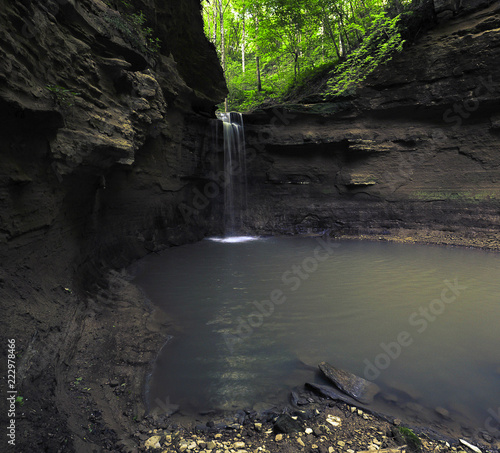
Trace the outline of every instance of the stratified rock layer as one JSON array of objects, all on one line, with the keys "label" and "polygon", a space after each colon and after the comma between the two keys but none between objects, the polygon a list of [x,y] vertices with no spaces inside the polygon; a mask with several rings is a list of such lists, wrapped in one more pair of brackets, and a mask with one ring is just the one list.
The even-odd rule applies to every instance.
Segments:
[{"label": "stratified rock layer", "polygon": [[251,200],[247,227],[264,232],[315,232],[328,230],[338,233],[387,235],[397,230],[437,230],[470,237],[479,234],[486,238],[485,243],[497,244],[500,225],[500,120],[498,109],[500,98],[500,8],[497,2],[476,2],[468,4],[469,9],[455,11],[456,16],[429,32],[416,44],[396,56],[390,63],[376,71],[354,97],[337,101],[285,106],[245,116],[247,138],[253,155],[249,164]]},{"label": "stratified rock layer", "polygon": [[216,105],[224,99],[226,88],[215,50],[204,36],[199,1],[170,2],[147,0],[134,0],[135,12],[143,11],[155,36],[161,39],[161,52],[149,52],[140,31],[113,7],[127,2],[91,0],[0,1],[0,265],[1,329],[5,336],[16,340],[17,372],[16,388],[29,407],[18,421],[16,451],[125,451],[131,439],[126,427],[144,415],[143,384],[151,361],[166,339],[168,322],[162,314],[153,310],[139,291],[121,281],[121,275],[105,276],[108,268],[120,268],[152,251],[202,238],[212,227],[206,204],[184,216],[179,206],[193,204],[197,187],[202,187],[209,167],[204,157],[206,133]]}]

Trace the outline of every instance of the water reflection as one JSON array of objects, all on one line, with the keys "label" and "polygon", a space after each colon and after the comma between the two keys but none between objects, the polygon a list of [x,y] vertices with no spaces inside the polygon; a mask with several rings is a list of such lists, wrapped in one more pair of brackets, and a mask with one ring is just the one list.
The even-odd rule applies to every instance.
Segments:
[{"label": "water reflection", "polygon": [[226,243],[240,243],[254,241],[260,240],[260,237],[244,236],[227,236],[229,237],[217,238],[215,237],[211,238],[207,238],[207,240],[215,242]]},{"label": "water reflection", "polygon": [[[375,381],[383,390],[376,403],[389,410],[426,418],[438,417],[435,407],[445,408],[455,418],[460,418],[475,426],[483,426],[491,406],[500,404],[500,376],[498,366],[500,359],[500,282],[498,278],[500,255],[476,250],[348,241],[341,241],[338,249],[304,278],[299,288],[294,290],[283,281],[284,273],[306,262],[318,245],[314,238],[269,238],[264,241],[246,237],[238,246],[214,239],[169,250],[161,255],[148,256],[136,281],[156,304],[162,306],[174,319],[180,331],[162,352],[151,380],[151,401],[168,396],[186,412],[218,408],[250,407],[260,404],[286,400],[291,388],[316,379],[314,368],[324,360],[363,377],[367,361],[374,363],[381,354],[395,354],[386,366],[379,367]],[[243,326],[262,303],[278,289],[287,299],[248,331]],[[441,298],[446,283],[456,281],[465,289],[440,312],[432,312],[432,302]],[[402,332],[407,332],[412,341],[396,350],[394,345]],[[243,339],[228,349],[227,335],[237,335],[240,328]],[[421,323],[411,322],[414,312],[427,321],[426,329],[420,332]]]}]

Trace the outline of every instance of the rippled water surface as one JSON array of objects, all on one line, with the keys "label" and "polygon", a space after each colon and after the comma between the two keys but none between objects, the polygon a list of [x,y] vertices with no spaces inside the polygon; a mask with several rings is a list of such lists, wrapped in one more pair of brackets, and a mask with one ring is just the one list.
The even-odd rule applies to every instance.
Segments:
[{"label": "rippled water surface", "polygon": [[435,417],[434,408],[442,407],[476,427],[482,428],[500,408],[500,254],[456,248],[403,245],[379,242],[339,241],[334,247],[316,238],[268,238],[256,241],[238,242],[205,241],[171,249],[159,255],[151,255],[141,262],[135,282],[143,288],[148,297],[170,315],[176,328],[172,328],[173,337],[162,350],[150,382],[149,400],[168,400],[186,412],[220,408],[264,407],[285,399],[292,388],[317,379],[315,368],[322,360],[374,381],[383,389],[374,404],[386,411],[403,413],[421,420]]}]

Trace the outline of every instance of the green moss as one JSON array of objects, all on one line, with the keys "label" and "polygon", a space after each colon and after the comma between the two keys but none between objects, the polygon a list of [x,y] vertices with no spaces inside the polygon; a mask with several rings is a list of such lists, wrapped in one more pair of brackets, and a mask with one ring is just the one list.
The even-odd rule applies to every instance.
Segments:
[{"label": "green moss", "polygon": [[75,97],[80,95],[80,93],[70,90],[58,85],[47,85],[46,88],[53,93],[55,102],[62,107],[70,107],[73,105]]},{"label": "green moss", "polygon": [[415,452],[420,452],[421,450],[422,444],[421,440],[411,429],[404,427],[399,427],[399,431],[400,433],[403,437],[406,443],[411,450]]},{"label": "green moss", "polygon": [[474,203],[478,203],[488,201],[496,201],[500,200],[499,194],[494,192],[480,191],[444,191],[416,191],[411,194],[412,198],[423,201],[454,201]]}]

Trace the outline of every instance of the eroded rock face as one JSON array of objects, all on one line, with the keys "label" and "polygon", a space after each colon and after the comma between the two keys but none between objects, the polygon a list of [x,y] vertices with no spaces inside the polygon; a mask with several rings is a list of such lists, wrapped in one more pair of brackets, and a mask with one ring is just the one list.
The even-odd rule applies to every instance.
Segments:
[{"label": "eroded rock face", "polygon": [[[170,205],[173,198],[187,188],[187,181],[202,175],[204,170],[200,155],[207,126],[206,117],[213,115],[214,107],[225,95],[225,86],[214,48],[204,39],[198,1],[183,2],[182,7],[165,6],[163,2],[145,2],[143,9],[157,12],[155,33],[164,43],[163,53],[146,52],[137,32],[123,31],[123,17],[103,2],[64,0],[39,2],[27,1],[5,3],[0,12],[0,112],[2,127],[0,133],[2,165],[0,173],[0,189],[5,206],[1,213],[0,243],[8,248],[37,244],[55,229],[107,229],[115,235],[114,227],[123,231],[127,222],[122,216],[117,226],[110,211],[121,217],[120,210],[133,214],[135,199],[142,197],[139,217],[143,215],[143,226],[125,234],[150,236],[161,227],[148,228],[146,222],[170,223],[171,228],[186,222]],[[148,186],[151,193],[138,195]]]},{"label": "eroded rock face", "polygon": [[290,106],[249,115],[245,118],[247,136],[253,156],[248,169],[252,175],[249,200],[255,201],[249,209],[249,227],[265,232],[299,232],[331,230],[341,232],[384,234],[394,229],[427,229],[456,231],[460,234],[498,234],[500,198],[500,144],[498,106],[500,98],[500,9],[497,2],[482,2],[458,5],[452,20],[442,23],[419,42],[378,70],[354,97],[335,102],[324,102]]},{"label": "eroded rock face", "polygon": [[[2,331],[10,338],[15,338],[19,373],[18,390],[30,404],[30,411],[17,427],[24,434],[17,444],[19,451],[100,451],[100,447],[114,449],[124,425],[145,413],[142,399],[144,376],[153,357],[164,342],[168,323],[135,292],[103,275],[103,269],[120,268],[151,251],[201,238],[213,225],[203,208],[188,218],[177,209],[182,203],[191,204],[207,170],[203,155],[206,130],[216,104],[224,99],[226,88],[214,47],[204,38],[199,1],[170,2],[147,0],[133,3],[149,17],[155,33],[162,41],[161,53],[147,52],[139,34],[124,25],[124,17],[101,0],[1,0],[0,5],[0,293],[2,308]],[[128,390],[119,395],[104,382],[117,379]],[[83,381],[93,392],[77,396]],[[95,284],[102,285],[97,297]]]}]

